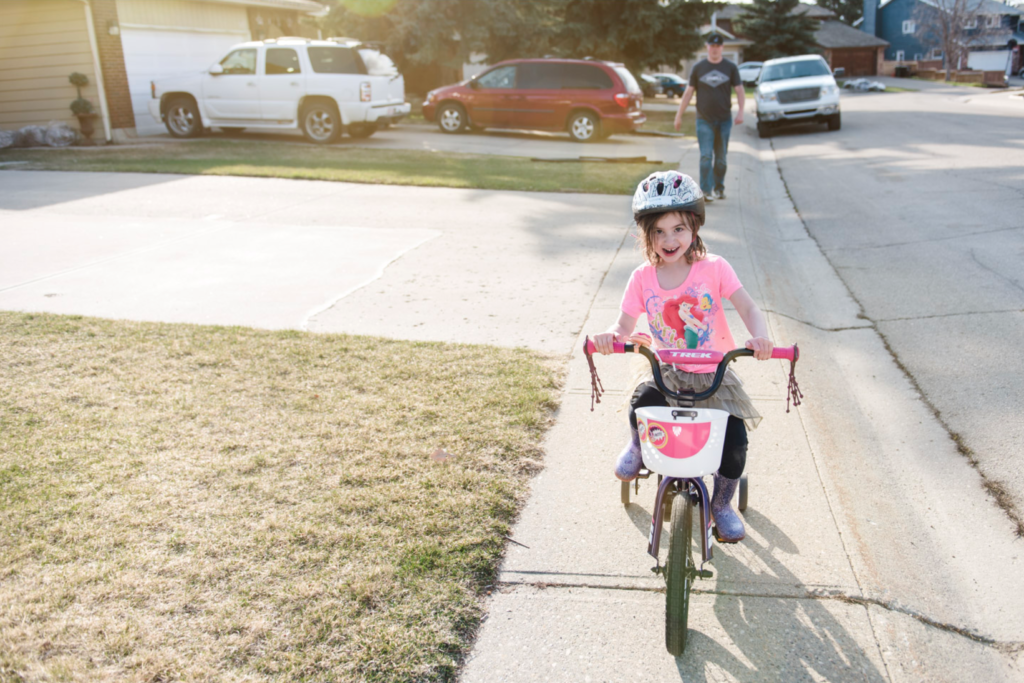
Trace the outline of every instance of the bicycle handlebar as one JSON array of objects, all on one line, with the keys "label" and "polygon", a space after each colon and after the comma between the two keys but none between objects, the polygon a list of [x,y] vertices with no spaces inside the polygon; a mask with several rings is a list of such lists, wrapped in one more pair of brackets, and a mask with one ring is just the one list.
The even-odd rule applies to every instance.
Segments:
[{"label": "bicycle handlebar", "polygon": [[[753,351],[745,348],[735,349],[726,353],[711,351],[665,349],[654,352],[644,346],[638,344],[615,342],[613,346],[613,353],[639,353],[647,358],[651,365],[655,381],[660,391],[666,395],[681,401],[693,402],[705,400],[717,392],[729,363],[739,357],[755,355]],[[665,386],[661,373],[659,360],[668,364],[677,365],[681,364],[694,365],[718,365],[712,387],[700,393],[672,391]],[[773,347],[771,358],[789,360],[795,363],[799,358],[799,350],[796,344],[789,347]],[[593,341],[587,338],[584,345],[584,352],[590,357],[596,350]]]},{"label": "bicycle handlebar", "polygon": [[[726,354],[716,351],[679,350],[674,349],[663,349],[656,352],[661,361],[670,364],[687,364],[692,365],[703,364],[716,365],[722,362]],[[799,359],[799,350],[797,345],[787,347],[773,347],[771,358],[795,361]],[[623,343],[615,342],[613,346],[613,353],[634,353],[645,347],[631,343]],[[588,338],[586,342],[586,352],[592,354],[597,351],[593,341]],[[746,349],[736,349],[741,352]],[[752,350],[749,355],[753,355]]]}]

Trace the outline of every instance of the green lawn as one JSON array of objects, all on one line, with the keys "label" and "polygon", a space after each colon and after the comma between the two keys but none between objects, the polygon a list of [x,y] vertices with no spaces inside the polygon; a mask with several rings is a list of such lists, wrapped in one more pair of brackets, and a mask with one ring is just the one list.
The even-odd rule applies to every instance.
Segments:
[{"label": "green lawn", "polygon": [[[320,146],[299,142],[247,140],[202,139],[192,141],[140,146],[112,146],[84,149],[79,148],[36,150],[0,150],[0,162],[13,161],[27,162],[8,167],[24,170],[90,171],[252,176],[388,184],[505,190],[629,194],[638,181],[654,171],[669,169],[672,165],[579,163],[575,164],[538,163],[522,157],[441,153],[413,150],[392,150],[350,147]],[[600,149],[595,147],[580,153],[600,155]]]},{"label": "green lawn", "polygon": [[650,130],[663,132],[678,132],[691,137],[695,137],[695,107],[691,105],[682,117],[681,127],[679,131],[675,131],[674,126],[675,111],[667,111],[644,110],[644,114],[648,120],[641,126],[641,130]]},{"label": "green lawn", "polygon": [[[0,313],[0,681],[452,681],[482,614],[482,600],[493,583],[508,531],[532,473],[540,467],[542,435],[550,423],[560,381],[550,362],[529,351],[295,332],[110,321],[77,316]],[[437,448],[452,455],[445,463],[431,459]]]}]

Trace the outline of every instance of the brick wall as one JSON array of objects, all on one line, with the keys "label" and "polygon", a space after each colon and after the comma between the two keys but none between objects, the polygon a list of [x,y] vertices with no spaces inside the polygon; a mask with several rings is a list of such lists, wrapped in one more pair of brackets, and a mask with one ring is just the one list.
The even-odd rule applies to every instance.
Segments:
[{"label": "brick wall", "polygon": [[117,13],[116,0],[91,0],[92,13],[111,122],[111,128],[116,129],[135,128],[135,123],[120,35],[111,35],[110,26],[120,26]]}]

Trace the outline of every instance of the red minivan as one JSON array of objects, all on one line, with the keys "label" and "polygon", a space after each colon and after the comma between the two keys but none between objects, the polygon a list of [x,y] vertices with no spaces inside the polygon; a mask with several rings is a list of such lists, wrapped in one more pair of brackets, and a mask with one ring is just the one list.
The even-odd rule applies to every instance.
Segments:
[{"label": "red minivan", "polygon": [[508,60],[497,64],[467,81],[431,91],[424,102],[423,115],[429,121],[436,121],[443,132],[456,133],[469,129],[508,128],[567,131],[572,138],[582,142],[601,139],[613,134],[631,132],[646,121],[642,108],[643,95],[635,79],[622,64],[599,61],[544,58]]}]

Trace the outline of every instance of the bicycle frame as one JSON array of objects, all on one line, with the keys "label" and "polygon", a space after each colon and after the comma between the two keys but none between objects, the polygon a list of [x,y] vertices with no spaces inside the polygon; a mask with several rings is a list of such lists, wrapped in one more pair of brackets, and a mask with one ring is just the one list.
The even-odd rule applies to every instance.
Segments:
[{"label": "bicycle frame", "polygon": [[662,505],[669,488],[679,482],[686,489],[674,495],[687,498],[677,502],[690,505],[691,487],[695,488],[700,514],[701,527],[705,533],[701,533],[702,564],[712,560],[712,520],[710,512],[710,500],[706,486],[701,478],[683,478],[665,477],[661,482],[655,500],[651,531],[649,537],[648,553],[657,560],[663,521],[663,509]]},{"label": "bicycle frame", "polygon": [[[721,385],[728,365],[738,357],[755,355],[752,350],[741,348],[724,353],[712,351],[665,349],[655,352],[642,344],[613,343],[614,353],[639,353],[647,358],[651,366],[654,380],[658,388],[663,394],[680,402],[683,407],[693,407],[696,402],[704,400],[715,394]],[[674,495],[687,495],[686,504],[690,504],[689,496],[696,495],[700,510],[702,558],[704,563],[712,560],[712,518],[710,512],[710,499],[706,486],[700,477],[690,478],[665,477],[661,481],[655,501],[651,532],[648,539],[648,553],[657,560],[663,519],[663,503],[671,487],[685,487],[685,491]],[[671,364],[713,364],[717,366],[712,385],[703,392],[682,391],[677,393],[666,386],[661,375],[660,362]],[[591,367],[594,396],[600,401],[600,384],[590,355],[594,352],[593,342],[587,337],[583,348]],[[794,366],[799,357],[799,348],[795,345],[791,347],[774,347],[771,354],[771,358],[788,359]],[[799,392],[796,388],[791,365],[791,378],[789,390],[799,406]]]}]

